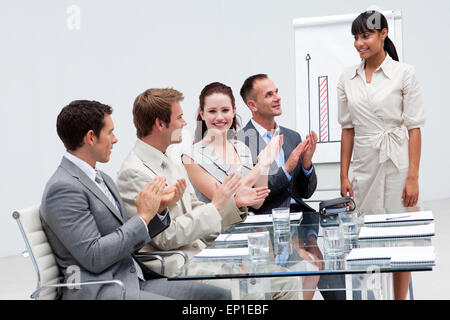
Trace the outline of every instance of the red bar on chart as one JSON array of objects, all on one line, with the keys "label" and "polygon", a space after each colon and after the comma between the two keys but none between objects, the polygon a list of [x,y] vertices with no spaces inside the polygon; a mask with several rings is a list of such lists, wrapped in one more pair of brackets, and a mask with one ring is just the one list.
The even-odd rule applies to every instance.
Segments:
[{"label": "red bar on chart", "polygon": [[320,131],[319,138],[319,142],[326,142],[330,141],[329,134],[329,114],[328,91],[328,76],[322,76],[318,77],[319,89],[319,133]]}]

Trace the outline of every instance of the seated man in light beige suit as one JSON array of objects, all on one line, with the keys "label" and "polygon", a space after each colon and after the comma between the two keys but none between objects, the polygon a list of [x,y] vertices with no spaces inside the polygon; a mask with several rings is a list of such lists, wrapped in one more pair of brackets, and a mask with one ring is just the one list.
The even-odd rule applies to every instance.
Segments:
[{"label": "seated man in light beige suit", "polygon": [[[168,185],[165,191],[160,208],[161,213],[167,206],[172,220],[169,227],[162,233],[155,237],[142,251],[169,250],[183,250],[189,258],[201,251],[206,245],[201,239],[211,234],[220,232],[222,228],[243,221],[247,216],[247,207],[238,208],[232,196],[240,186],[240,176],[232,176],[223,187],[218,185],[213,201],[209,204],[201,203],[197,198],[183,166],[176,163],[165,154],[167,147],[171,144],[181,142],[181,130],[186,124],[179,101],[183,99],[182,94],[174,89],[149,89],[136,98],[133,109],[134,123],[137,129],[138,140],[124,162],[118,176],[117,185],[126,207],[131,214],[136,213],[135,199],[140,189],[156,176],[165,177]],[[184,263],[181,255],[173,255],[165,259],[165,275],[171,275]],[[159,261],[150,261],[146,264],[155,271],[160,270]]]},{"label": "seated man in light beige suit", "polygon": [[[258,190],[240,185],[240,176],[231,175],[221,184],[217,183],[215,192],[211,203],[206,204],[198,200],[184,167],[167,157],[165,153],[170,144],[181,142],[181,129],[187,124],[183,119],[183,112],[179,103],[183,98],[181,93],[173,89],[149,89],[135,99],[133,110],[133,117],[138,139],[135,146],[125,160],[119,173],[117,185],[127,210],[132,214],[136,212],[134,200],[138,193],[149,181],[158,176],[166,178],[167,186],[158,210],[162,212],[167,206],[171,218],[171,222],[168,228],[152,239],[150,243],[144,247],[142,251],[169,250],[183,250],[190,258],[206,247],[205,241],[200,240],[211,234],[220,232],[223,227],[242,222],[247,216],[247,205],[267,196],[268,190]],[[183,260],[180,255],[175,254],[165,259],[165,275],[173,275],[183,264]],[[281,290],[291,290],[298,286],[298,280],[294,278],[277,278],[271,287]],[[297,297],[295,293],[283,293],[274,294],[273,299],[291,299]],[[225,287],[231,285],[228,279],[223,280],[211,280],[210,284]],[[160,269],[159,261],[150,261],[145,264],[157,273]]]}]

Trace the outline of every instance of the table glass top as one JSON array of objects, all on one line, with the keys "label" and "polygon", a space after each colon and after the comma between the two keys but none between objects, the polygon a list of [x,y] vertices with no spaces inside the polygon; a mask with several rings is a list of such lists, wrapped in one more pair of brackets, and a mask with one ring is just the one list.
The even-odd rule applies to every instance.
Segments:
[{"label": "table glass top", "polygon": [[[373,240],[365,240],[359,239],[359,233],[364,224],[364,216],[375,214],[403,213],[428,210],[425,208],[414,207],[416,208],[388,209],[357,211],[353,212],[356,229],[352,237],[346,236],[342,242],[338,254],[329,255],[325,250],[324,229],[328,227],[321,216],[316,212],[304,213],[301,222],[291,223],[290,233],[282,235],[274,232],[272,223],[252,224],[238,224],[223,230],[222,234],[241,234],[268,231],[270,236],[269,247],[269,259],[265,261],[252,261],[248,255],[237,255],[233,257],[199,258],[193,257],[173,276],[168,279],[173,280],[200,279],[235,278],[280,277],[336,274],[357,274],[367,273],[375,268],[379,272],[424,271],[432,271],[432,265],[391,265],[390,261],[383,260],[366,263],[351,263],[345,260],[352,248],[385,247],[421,247],[432,246],[431,237]],[[247,247],[247,240],[239,240],[239,235],[237,241],[212,241],[208,243],[207,249],[237,249]],[[317,239],[314,234],[318,235]]]}]

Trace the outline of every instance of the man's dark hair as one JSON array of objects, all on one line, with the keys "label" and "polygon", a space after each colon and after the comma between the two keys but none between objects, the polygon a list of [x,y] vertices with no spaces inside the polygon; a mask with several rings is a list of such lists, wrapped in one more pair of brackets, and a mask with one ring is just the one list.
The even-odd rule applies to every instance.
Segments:
[{"label": "man's dark hair", "polygon": [[245,80],[241,88],[240,93],[241,97],[246,105],[249,98],[254,98],[253,95],[253,88],[255,81],[259,80],[266,79],[268,78],[267,74],[258,74],[251,76]]},{"label": "man's dark hair", "polygon": [[99,137],[101,131],[105,124],[104,119],[105,115],[112,115],[112,108],[109,106],[96,101],[80,100],[75,100],[63,108],[57,118],[57,132],[64,145],[68,151],[74,151],[83,145],[83,138],[89,130],[93,130],[95,135]]}]

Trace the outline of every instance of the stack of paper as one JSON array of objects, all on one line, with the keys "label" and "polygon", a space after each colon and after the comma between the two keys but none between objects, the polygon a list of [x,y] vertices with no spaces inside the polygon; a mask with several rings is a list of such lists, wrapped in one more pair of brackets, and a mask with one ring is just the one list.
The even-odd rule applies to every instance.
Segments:
[{"label": "stack of paper", "polygon": [[378,228],[370,227],[362,227],[359,236],[359,240],[380,239],[386,239],[405,238],[426,237],[430,237],[435,235],[434,223],[430,223],[432,224],[420,225],[407,226],[395,227],[376,227]]},{"label": "stack of paper", "polygon": [[346,258],[346,261],[353,264],[377,264],[386,262],[391,264],[393,266],[431,266],[435,265],[435,254],[434,247],[431,246],[427,247],[385,247],[363,248],[353,248]]},{"label": "stack of paper", "polygon": [[410,225],[425,224],[430,223],[434,221],[433,215],[431,211],[420,211],[416,212],[410,212],[390,214],[386,214],[368,215],[364,216],[364,226],[374,226],[376,227],[381,226],[391,226]]},{"label": "stack of paper", "polygon": [[248,252],[248,247],[242,247],[240,248],[220,248],[222,249],[214,248],[208,248],[204,249],[196,255],[193,257],[198,258],[241,258],[247,256],[248,256],[249,250]]},{"label": "stack of paper", "polygon": [[[249,215],[244,222],[241,223],[245,224],[254,224],[267,223],[271,223],[273,222],[271,214],[260,214],[256,215]],[[301,220],[302,216],[302,212],[296,212],[294,213],[290,213],[290,221],[296,221]]]},{"label": "stack of paper", "polygon": [[215,240],[215,242],[247,242],[248,240],[248,233],[238,233],[236,234],[220,234]]}]

